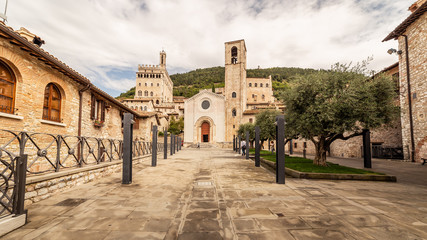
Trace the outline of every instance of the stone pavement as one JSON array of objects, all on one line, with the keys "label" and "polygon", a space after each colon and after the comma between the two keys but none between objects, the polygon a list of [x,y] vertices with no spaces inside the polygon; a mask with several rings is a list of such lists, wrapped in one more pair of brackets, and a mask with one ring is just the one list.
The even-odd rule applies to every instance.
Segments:
[{"label": "stone pavement", "polygon": [[262,168],[255,168],[253,162],[242,158],[230,150],[218,149],[184,149],[166,160],[158,159],[158,167],[151,167],[149,161],[134,167],[134,182],[128,186],[121,185],[121,173],[77,187],[35,204],[29,207],[29,224],[7,235],[2,239],[182,239],[379,239],[427,239],[427,187],[403,183],[375,182],[310,180],[286,178],[286,185],[275,184],[275,176]]}]

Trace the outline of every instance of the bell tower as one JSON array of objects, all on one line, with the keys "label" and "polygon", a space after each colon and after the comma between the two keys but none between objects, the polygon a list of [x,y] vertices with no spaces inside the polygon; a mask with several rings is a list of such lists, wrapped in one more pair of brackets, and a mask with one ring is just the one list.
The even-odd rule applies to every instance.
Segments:
[{"label": "bell tower", "polygon": [[247,99],[246,94],[246,49],[245,42],[242,38],[242,40],[233,41],[225,43],[225,91],[224,89],[225,97],[225,108],[226,132],[225,141],[230,143],[233,139],[233,135],[236,135],[239,125],[242,121],[243,113],[245,111]]},{"label": "bell tower", "polygon": [[160,67],[164,67],[165,69],[166,65],[166,53],[163,49],[160,53]]}]

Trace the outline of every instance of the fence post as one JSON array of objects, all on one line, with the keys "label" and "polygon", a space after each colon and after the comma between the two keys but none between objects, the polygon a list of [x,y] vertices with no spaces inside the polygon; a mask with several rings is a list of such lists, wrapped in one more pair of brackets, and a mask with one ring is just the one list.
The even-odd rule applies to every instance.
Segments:
[{"label": "fence post", "polygon": [[371,146],[370,139],[370,130],[368,129],[364,129],[363,132],[363,140],[364,164],[364,168],[372,168],[371,149],[370,144]]},{"label": "fence post", "polygon": [[61,147],[61,143],[62,139],[60,135],[58,135],[57,138],[57,152],[56,159],[55,168],[55,172],[58,172],[60,167],[60,161],[61,155],[60,151]]},{"label": "fence post", "polygon": [[284,115],[280,115],[276,117],[276,183],[281,184],[285,184],[285,166],[284,137]]},{"label": "fence post", "polygon": [[153,135],[152,136],[152,165],[154,168],[157,164],[157,125],[154,125],[152,131]]},{"label": "fence post", "polygon": [[130,184],[132,181],[132,155],[133,123],[133,114],[129,113],[124,113],[123,128],[123,159],[122,184]]},{"label": "fence post", "polygon": [[260,167],[260,128],[259,126],[255,126],[255,165],[256,167]]},{"label": "fence post", "polygon": [[25,196],[26,182],[27,160],[28,156],[27,154],[23,154],[16,158],[15,157],[16,162],[15,183],[16,194],[17,194],[16,198],[16,202],[14,202],[13,210],[14,214],[19,215],[23,214],[25,213],[24,206]]}]

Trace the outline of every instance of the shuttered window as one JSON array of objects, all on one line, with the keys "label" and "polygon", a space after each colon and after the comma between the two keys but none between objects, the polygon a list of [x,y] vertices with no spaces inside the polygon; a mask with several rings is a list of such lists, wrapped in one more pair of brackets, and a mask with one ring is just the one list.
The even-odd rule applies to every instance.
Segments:
[{"label": "shuttered window", "polygon": [[49,83],[46,87],[44,97],[43,114],[42,118],[45,120],[60,122],[61,122],[61,94],[58,88],[55,84],[51,83]]}]

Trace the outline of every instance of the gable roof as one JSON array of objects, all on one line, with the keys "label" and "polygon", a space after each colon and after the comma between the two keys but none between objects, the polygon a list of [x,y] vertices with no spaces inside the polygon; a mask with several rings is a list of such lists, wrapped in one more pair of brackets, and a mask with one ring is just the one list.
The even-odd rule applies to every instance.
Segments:
[{"label": "gable roof", "polygon": [[186,102],[187,102],[196,98],[201,95],[206,94],[208,94],[214,97],[216,97],[220,98],[225,99],[225,96],[211,92],[213,91],[206,89],[204,90],[203,90],[189,98],[183,101]]},{"label": "gable roof", "polygon": [[41,48],[34,44],[30,42],[25,38],[21,36],[10,27],[6,26],[3,22],[0,22],[0,38],[9,40],[11,44],[19,46],[23,51],[29,52],[30,55],[49,66],[53,69],[63,74],[69,78],[81,84],[90,88],[94,92],[98,94],[106,99],[120,108],[137,116],[139,116],[139,114],[108,94],[91,83],[90,80],[85,77],[61,61]]},{"label": "gable roof", "polygon": [[392,39],[396,39],[404,33],[408,27],[420,17],[427,11],[427,2],[425,2],[415,11],[407,18],[394,30],[383,40],[382,41],[382,42],[387,41]]}]

